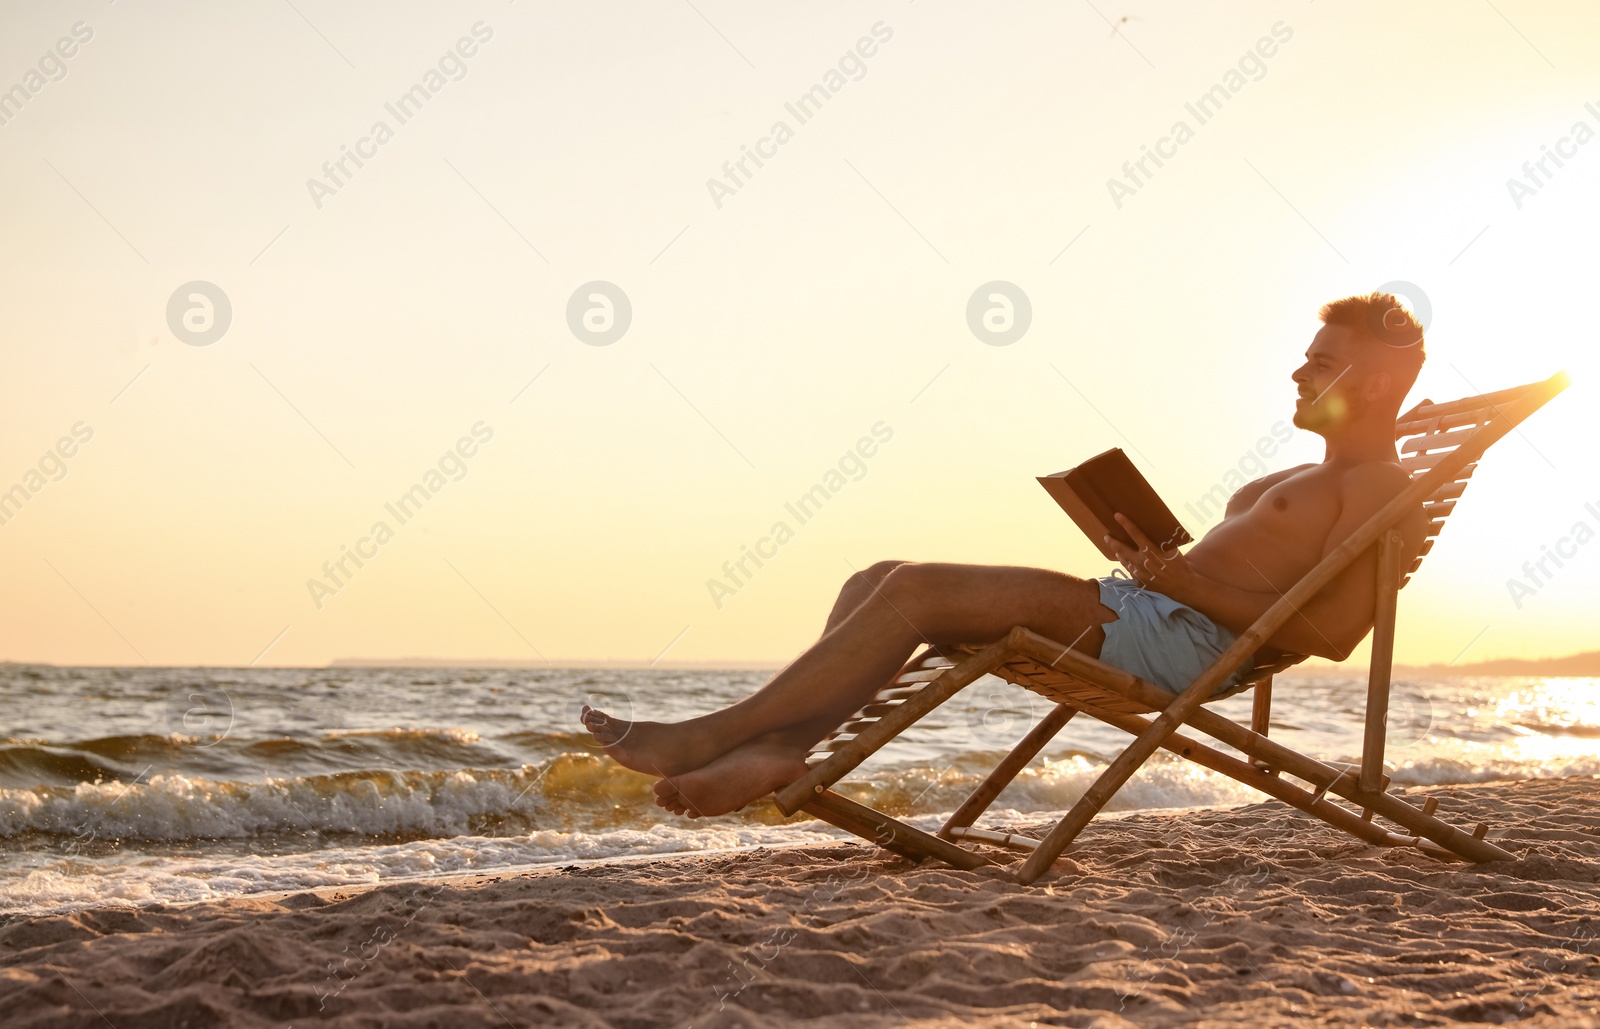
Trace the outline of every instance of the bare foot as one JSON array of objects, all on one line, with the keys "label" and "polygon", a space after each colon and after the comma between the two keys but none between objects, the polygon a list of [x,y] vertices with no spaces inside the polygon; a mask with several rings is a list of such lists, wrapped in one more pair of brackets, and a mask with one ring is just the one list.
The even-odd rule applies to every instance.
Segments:
[{"label": "bare foot", "polygon": [[659,781],[655,786],[657,806],[691,818],[727,814],[802,777],[807,771],[803,748],[772,743],[752,742],[733,749],[705,766]]},{"label": "bare foot", "polygon": [[653,776],[666,777],[697,769],[720,756],[724,750],[704,734],[683,724],[619,719],[586,705],[582,708],[581,720],[594,739],[613,758],[625,767]]}]

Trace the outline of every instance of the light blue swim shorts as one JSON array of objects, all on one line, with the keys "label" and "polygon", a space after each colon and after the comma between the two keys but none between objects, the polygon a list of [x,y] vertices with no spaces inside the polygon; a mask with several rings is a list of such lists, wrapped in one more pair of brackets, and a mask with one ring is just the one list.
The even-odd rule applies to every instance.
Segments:
[{"label": "light blue swim shorts", "polygon": [[[1101,603],[1117,613],[1118,619],[1104,624],[1105,639],[1099,660],[1177,693],[1183,692],[1213,661],[1237,639],[1237,635],[1200,612],[1154,590],[1145,587],[1120,569],[1098,580]],[[1253,665],[1253,654],[1221,683],[1210,699],[1215,700],[1236,693],[1242,677]]]}]

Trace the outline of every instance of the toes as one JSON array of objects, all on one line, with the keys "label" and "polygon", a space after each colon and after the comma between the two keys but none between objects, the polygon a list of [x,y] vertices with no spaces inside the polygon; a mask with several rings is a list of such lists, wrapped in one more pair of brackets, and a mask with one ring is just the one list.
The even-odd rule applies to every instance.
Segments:
[{"label": "toes", "polygon": [[668,811],[681,816],[696,817],[693,807],[672,780],[663,778],[654,784],[655,804]]},{"label": "toes", "polygon": [[620,738],[615,726],[604,712],[586,706],[581,717],[584,726],[598,742],[605,746],[613,745]]},{"label": "toes", "polygon": [[586,728],[602,746],[612,746],[620,742],[631,728],[631,723],[623,724],[617,722],[603,711],[585,705],[581,715],[581,720]]}]

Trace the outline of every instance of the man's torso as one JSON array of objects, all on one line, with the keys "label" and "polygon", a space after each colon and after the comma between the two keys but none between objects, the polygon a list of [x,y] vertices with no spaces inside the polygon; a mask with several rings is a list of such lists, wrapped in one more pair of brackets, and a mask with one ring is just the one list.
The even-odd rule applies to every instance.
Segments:
[{"label": "man's torso", "polygon": [[[1342,514],[1343,477],[1353,466],[1327,463],[1297,466],[1254,481],[1233,494],[1222,520],[1186,553],[1194,571],[1214,581],[1250,592],[1286,592],[1323,558],[1330,532]],[[1260,658],[1270,661],[1284,655],[1274,647],[1263,647]],[[1419,510],[1413,520],[1423,520]]]},{"label": "man's torso", "polygon": [[1231,497],[1222,520],[1188,551],[1188,558],[1196,572],[1215,581],[1251,592],[1285,591],[1321,558],[1328,533],[1340,515],[1342,468],[1317,464],[1294,467],[1248,484]]}]

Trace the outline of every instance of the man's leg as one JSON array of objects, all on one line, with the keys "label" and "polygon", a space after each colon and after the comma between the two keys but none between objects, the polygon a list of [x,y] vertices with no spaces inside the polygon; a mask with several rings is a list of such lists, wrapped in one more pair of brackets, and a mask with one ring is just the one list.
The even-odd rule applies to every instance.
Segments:
[{"label": "man's leg", "polygon": [[[1001,636],[1014,625],[1023,624],[1049,637],[1063,640],[1091,656],[1098,656],[1104,636],[1100,623],[1117,619],[1114,612],[1098,603],[1098,584],[1036,569],[949,565],[917,565],[917,574],[877,578],[873,598],[902,611],[913,610],[920,618],[931,615],[929,635],[921,635],[921,643],[979,642]],[[806,771],[805,756],[808,750],[881,687],[881,683],[846,701],[848,708],[776,728],[738,746],[700,768],[659,781],[655,786],[656,802],[660,807],[692,818],[728,813],[799,778]],[[983,614],[947,610],[951,605],[926,605],[913,601],[896,602],[894,594],[942,589],[965,589],[971,605],[990,604]],[[1014,592],[1024,594],[1009,612],[999,607],[995,592]],[[948,634],[938,629],[946,617],[974,627],[966,630],[945,622]],[[1095,621],[1081,622],[1086,609]],[[1032,616],[1020,618],[1030,603]]]},{"label": "man's leg", "polygon": [[849,608],[817,642],[755,694],[727,708],[679,723],[622,723],[595,712],[585,713],[585,723],[604,745],[613,736],[613,756],[628,767],[669,778],[703,767],[745,744],[776,734],[786,752],[799,754],[855,710],[901,668],[916,646],[927,643],[986,642],[1002,637],[1013,625],[1024,625],[1045,636],[1063,640],[1089,656],[1097,656],[1104,636],[1099,624],[1115,619],[1115,613],[1100,604],[1098,584],[1049,570],[1002,566],[902,563],[878,577],[862,576],[855,588],[870,591],[851,608],[848,583],[835,610]]},{"label": "man's leg", "polygon": [[[849,576],[842,587],[825,623],[822,638],[826,636],[865,601],[873,595],[890,572],[908,561],[887,560],[878,562]],[[612,718],[605,713],[585,706],[581,715],[584,725],[602,746],[614,748],[629,734],[638,731],[649,733],[658,723],[639,721],[633,722]],[[625,748],[620,752],[613,750],[613,756],[629,767],[636,767],[630,762],[632,757]],[[650,774],[671,775],[663,766],[654,770],[647,768],[635,768]],[[825,726],[815,738],[819,739],[838,724],[836,720],[832,725]],[[704,754],[705,761],[712,760],[718,753]],[[641,761],[649,755],[640,755]]]}]

